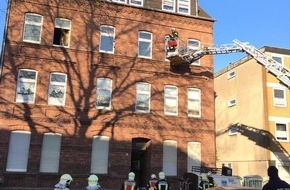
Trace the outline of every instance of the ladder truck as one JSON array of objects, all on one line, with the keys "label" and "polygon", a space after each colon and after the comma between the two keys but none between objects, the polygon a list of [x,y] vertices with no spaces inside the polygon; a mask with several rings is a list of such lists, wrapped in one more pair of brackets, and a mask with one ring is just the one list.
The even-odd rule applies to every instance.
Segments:
[{"label": "ladder truck", "polygon": [[[276,77],[280,81],[290,89],[290,70],[274,60],[273,59],[251,45],[247,42],[241,42],[237,39],[233,40],[233,44],[231,44],[209,47],[210,46],[198,47],[194,49],[190,49],[184,48],[179,45],[179,40],[177,36],[174,40],[168,36],[165,37],[166,49],[166,59],[170,60],[170,64],[174,66],[184,64],[190,64],[197,60],[206,55],[225,54],[239,52],[245,52],[251,56],[256,60]],[[176,43],[173,43],[175,39]]]}]

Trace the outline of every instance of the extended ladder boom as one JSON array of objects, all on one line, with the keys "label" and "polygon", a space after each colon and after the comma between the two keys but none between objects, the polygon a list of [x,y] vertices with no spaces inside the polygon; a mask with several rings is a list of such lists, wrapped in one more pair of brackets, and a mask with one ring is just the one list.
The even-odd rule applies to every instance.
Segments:
[{"label": "extended ladder boom", "polygon": [[289,89],[290,87],[290,70],[274,60],[270,57],[260,51],[253,46],[248,43],[243,43],[237,40],[233,40],[234,44],[232,44],[210,47],[198,47],[195,49],[184,50],[181,48],[177,49],[176,52],[170,53],[167,57],[170,61],[180,63],[180,59],[188,63],[192,63],[205,55],[224,54],[239,52],[245,52],[250,55],[266,68],[268,70],[276,76],[276,78],[286,85]]}]

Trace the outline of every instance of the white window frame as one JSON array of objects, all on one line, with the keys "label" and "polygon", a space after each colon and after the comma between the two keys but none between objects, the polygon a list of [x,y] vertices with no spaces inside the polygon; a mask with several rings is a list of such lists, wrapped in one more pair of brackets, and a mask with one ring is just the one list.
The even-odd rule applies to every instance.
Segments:
[{"label": "white window frame", "polygon": [[[177,116],[178,114],[178,87],[171,85],[166,85],[164,88],[164,114],[167,115],[172,115]],[[175,112],[177,113],[166,111],[166,107],[174,107],[169,105],[168,106],[168,102],[171,100],[175,102],[172,103],[177,105],[173,106],[176,107],[175,110],[176,108]]]},{"label": "white window frame", "polygon": [[171,12],[175,12],[176,8],[176,0],[162,0],[162,10],[165,11]]},{"label": "white window frame", "polygon": [[[286,95],[286,90],[283,88],[273,88],[273,105],[276,107],[285,107],[287,106]],[[283,91],[283,97],[285,98],[276,98],[275,96],[275,92],[276,90]]]},{"label": "white window frame", "polygon": [[143,0],[129,0],[129,4],[131,5],[138,6],[143,6]]},{"label": "white window frame", "polygon": [[60,154],[61,144],[61,136],[63,135],[56,133],[44,133],[43,138],[42,148],[41,151],[40,168],[40,172],[45,173],[58,173],[59,169]]},{"label": "white window frame", "polygon": [[[35,43],[40,44],[41,42],[42,27],[43,23],[43,16],[38,14],[32,13],[27,13],[25,14],[24,27],[23,32],[23,36],[22,38],[24,42]],[[38,32],[38,33],[39,33],[38,39],[31,39],[31,36],[26,37],[28,36],[26,35],[30,33],[25,31],[27,30],[25,29],[27,29],[29,25],[33,27],[34,28],[38,27],[40,28]],[[34,21],[29,21],[27,17],[29,16],[40,17],[41,17],[41,21],[40,22]],[[36,31],[33,29],[32,28],[34,34]]]},{"label": "white window frame", "polygon": [[6,171],[11,172],[26,172],[27,170],[27,166],[29,154],[30,141],[31,137],[31,132],[27,131],[12,131],[10,135],[9,145],[8,156],[7,160]]},{"label": "white window frame", "polygon": [[228,73],[228,79],[234,78],[236,76],[236,72],[235,71],[231,71],[229,72]]},{"label": "white window frame", "polygon": [[199,142],[188,142],[187,145],[187,172],[191,173],[192,171],[192,166],[199,167],[201,166],[201,143]]},{"label": "white window frame", "polygon": [[[70,44],[71,25],[71,21],[69,19],[61,18],[55,18],[54,26],[54,30],[57,29],[59,29],[64,32],[64,31],[68,31],[68,33],[66,37],[63,36],[66,36],[62,33],[60,36],[60,40],[59,44],[55,44],[53,40],[53,46],[64,47],[68,48]],[[63,37],[63,39],[67,39],[67,45],[63,42],[61,38]],[[69,26],[67,26],[63,23],[69,23]],[[55,30],[54,33],[54,38],[56,34],[55,35]]]},{"label": "white window frame", "polygon": [[[191,52],[192,53],[193,53],[200,49],[200,41],[196,39],[188,39],[187,42],[187,50]],[[200,64],[200,59],[196,60],[190,64],[200,66],[201,62]]]},{"label": "white window frame", "polygon": [[[21,69],[18,71],[17,84],[16,93],[15,97],[15,101],[21,103],[34,103],[35,101],[36,92],[37,82],[37,78],[38,72],[34,70],[26,69]],[[25,72],[28,73],[34,73],[35,77],[31,78],[27,77],[24,76],[26,75],[20,75]]]},{"label": "white window frame", "polygon": [[232,100],[231,98],[228,102],[228,107],[231,107],[236,105],[236,99],[234,97]]},{"label": "white window frame", "polygon": [[[271,54],[273,55],[271,56],[274,61],[284,66],[284,60],[282,55],[275,54]],[[276,60],[278,59],[281,59],[281,61]]]},{"label": "white window frame", "polygon": [[[152,33],[144,31],[139,31],[138,34],[138,57],[143,58],[152,59],[152,37],[153,39]],[[141,45],[139,44],[144,43],[149,44],[146,46],[148,46],[147,48],[149,52],[149,55],[141,55]],[[150,35],[150,39],[141,37],[142,34],[149,35]],[[147,53],[147,50],[146,51]]]},{"label": "white window frame", "polygon": [[[150,111],[150,107],[151,91],[151,84],[143,82],[137,82],[136,85],[136,96],[135,111],[138,112],[149,113]],[[144,109],[138,109],[138,100],[139,98],[137,97],[144,97],[142,98],[146,97],[146,100],[140,101],[143,102],[145,105],[148,104],[148,108],[146,110]]]},{"label": "white window frame", "polygon": [[[100,37],[99,52],[106,53],[114,54],[115,46],[115,27],[106,25],[101,25],[100,28]],[[108,39],[111,42],[110,47],[111,50],[109,50],[101,49],[103,45],[107,45],[107,41]],[[105,40],[106,38],[107,40]]]},{"label": "white window frame", "polygon": [[[188,108],[188,117],[196,117],[200,118],[201,116],[201,90],[196,88],[188,88],[188,98],[187,102]],[[198,111],[199,114],[194,114],[191,112],[196,112],[194,111]],[[194,107],[198,107],[198,110],[195,110]]]},{"label": "white window frame", "polygon": [[[111,109],[112,95],[112,80],[108,78],[97,78],[97,82],[96,89],[97,87],[96,94],[96,108],[99,109],[105,109],[109,110]],[[108,93],[109,91],[109,106],[102,106],[98,105],[98,99],[102,97],[105,98],[107,97],[105,95],[101,96],[103,94],[100,92],[106,92]]]},{"label": "white window frame", "polygon": [[[289,142],[289,131],[288,124],[283,122],[275,122],[275,130],[276,140],[280,142]],[[285,124],[285,129],[287,130],[283,131],[278,131],[277,129],[277,125],[282,125],[284,126]],[[285,139],[278,139],[280,138],[287,138]]]},{"label": "white window frame", "polygon": [[176,176],[177,174],[177,141],[173,140],[165,140],[163,143],[163,169],[162,171],[168,176]]},{"label": "white window frame", "polygon": [[111,0],[114,2],[125,4],[127,3],[127,0]]},{"label": "white window frame", "polygon": [[93,137],[92,147],[91,164],[91,173],[102,174],[107,174],[108,172],[108,168],[109,150],[109,144],[110,138],[107,136],[99,136],[99,135]]},{"label": "white window frame", "polygon": [[[178,0],[177,7],[178,5],[177,9],[178,11],[176,12],[183,14],[188,14],[186,15],[190,14],[191,5],[190,1],[191,3],[191,0]],[[188,10],[184,12],[183,10],[186,9]]]},{"label": "white window frame", "polygon": [[[49,86],[48,93],[48,105],[52,105],[63,106],[65,105],[66,96],[67,80],[67,76],[66,74],[54,72],[50,74]],[[56,76],[58,75],[64,77],[64,81],[54,81],[52,80],[57,80],[57,78],[54,79],[52,76]],[[53,95],[55,92],[57,96],[58,93],[62,93],[61,96],[63,97],[53,97]]]},{"label": "white window frame", "polygon": [[238,133],[238,131],[236,130],[238,130],[236,126],[233,126],[229,129],[228,134],[231,135],[237,135]]}]

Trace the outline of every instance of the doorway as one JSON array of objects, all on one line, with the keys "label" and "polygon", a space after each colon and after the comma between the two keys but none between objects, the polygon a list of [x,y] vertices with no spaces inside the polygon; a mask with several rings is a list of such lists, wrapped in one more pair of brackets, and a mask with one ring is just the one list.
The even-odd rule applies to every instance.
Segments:
[{"label": "doorway", "polygon": [[147,181],[148,181],[147,177],[150,176],[150,170],[151,166],[150,155],[151,154],[150,147],[150,139],[142,138],[133,138],[132,140],[132,144],[131,163],[131,171],[135,173],[135,180],[139,188],[140,187],[146,187]]}]

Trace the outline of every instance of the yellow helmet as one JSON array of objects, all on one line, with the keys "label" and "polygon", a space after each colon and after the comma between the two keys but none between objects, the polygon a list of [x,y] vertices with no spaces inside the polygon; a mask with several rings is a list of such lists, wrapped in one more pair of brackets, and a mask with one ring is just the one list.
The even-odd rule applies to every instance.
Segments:
[{"label": "yellow helmet", "polygon": [[151,179],[155,179],[156,177],[155,173],[154,175],[153,173],[151,176]]},{"label": "yellow helmet", "polygon": [[159,179],[165,179],[165,173],[163,172],[161,172],[157,175],[159,175]]},{"label": "yellow helmet", "polygon": [[135,177],[135,174],[132,172],[131,171],[128,175],[128,179],[133,181]]},{"label": "yellow helmet", "polygon": [[63,185],[69,185],[73,179],[72,178],[70,174],[63,174],[60,178],[60,179],[59,183]]}]

